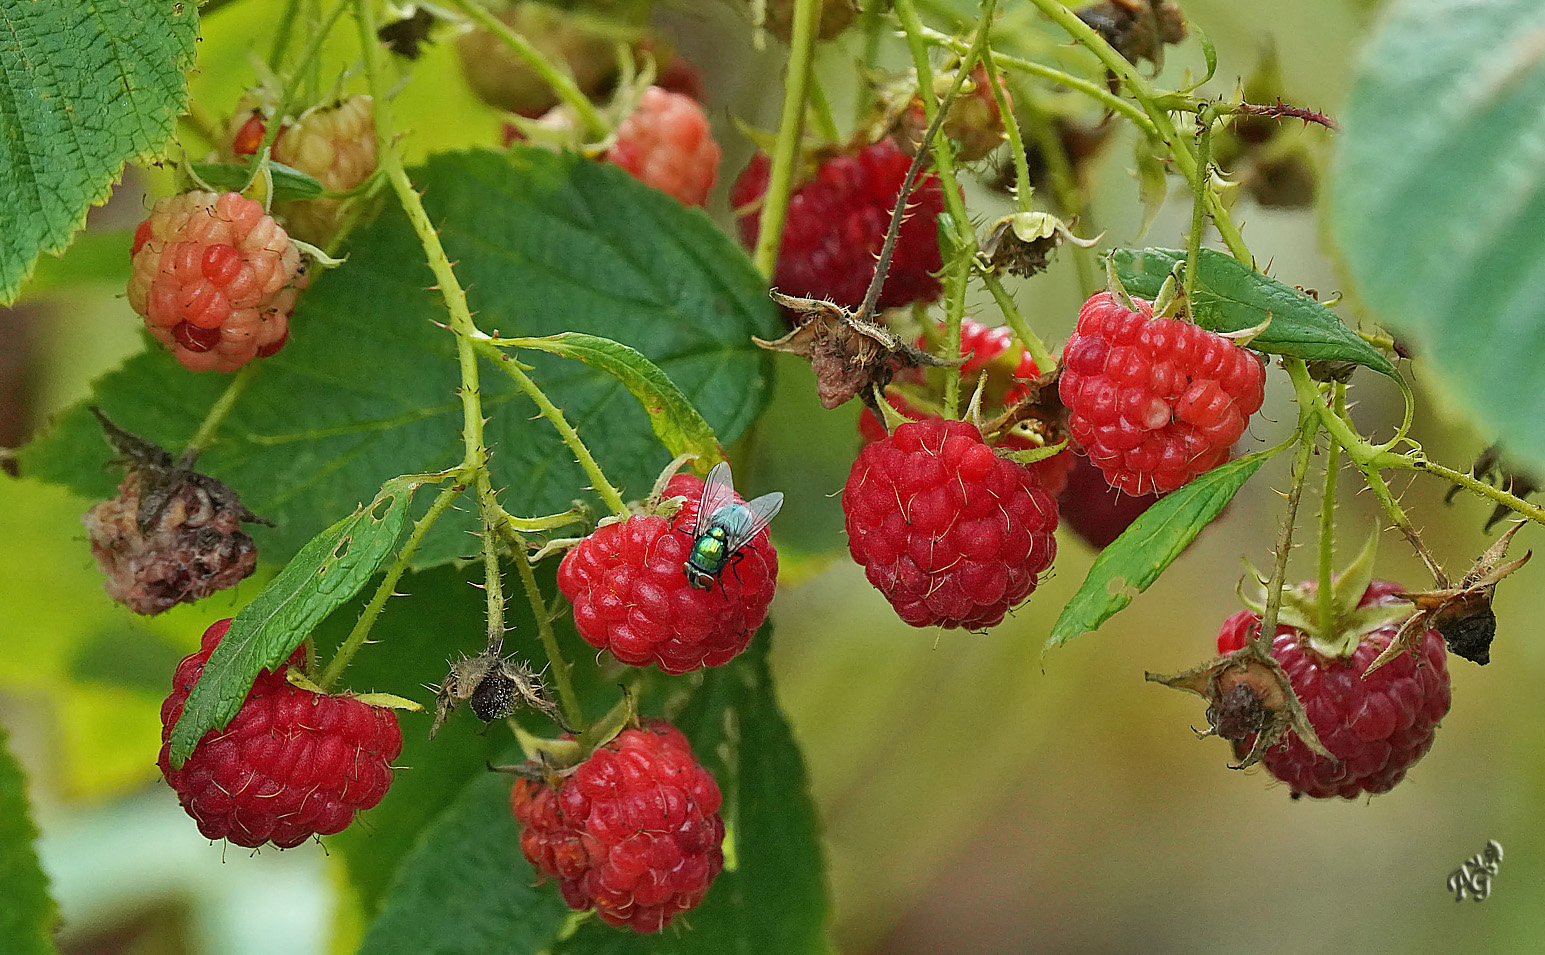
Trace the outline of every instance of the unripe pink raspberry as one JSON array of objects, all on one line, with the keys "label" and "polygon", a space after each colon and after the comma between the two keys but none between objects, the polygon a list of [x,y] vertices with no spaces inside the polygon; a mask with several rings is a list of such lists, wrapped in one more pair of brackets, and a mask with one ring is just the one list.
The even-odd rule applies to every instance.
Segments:
[{"label": "unripe pink raspberry", "polygon": [[[330,192],[346,192],[364,183],[377,168],[377,142],[372,96],[356,95],[332,104],[307,111],[281,132],[274,143],[273,158],[315,178]],[[342,224],[345,199],[319,198],[276,203],[276,209],[292,237],[317,245],[325,245],[333,239]]]},{"label": "unripe pink raspberry", "polygon": [[703,205],[715,180],[720,157],[720,148],[713,138],[707,117],[700,105],[689,96],[650,85],[644,92],[638,106],[620,126],[605,160],[625,169],[637,179],[671,195],[689,207]]},{"label": "unripe pink raspberry", "polygon": [[265,213],[261,204],[238,194],[195,191],[159,200],[136,231],[131,251],[133,271],[128,286],[128,300],[154,338],[171,351],[182,365],[192,371],[233,371],[253,359],[278,352],[288,338],[289,318],[298,292],[308,281],[304,259],[284,229]]}]

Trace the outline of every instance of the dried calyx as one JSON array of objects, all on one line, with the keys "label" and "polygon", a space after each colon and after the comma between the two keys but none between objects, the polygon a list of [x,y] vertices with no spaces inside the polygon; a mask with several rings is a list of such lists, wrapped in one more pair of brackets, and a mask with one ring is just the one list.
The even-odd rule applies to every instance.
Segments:
[{"label": "dried calyx", "polygon": [[507,717],[523,705],[540,711],[567,731],[571,729],[550,697],[540,677],[525,663],[513,657],[501,657],[499,647],[494,646],[477,655],[452,662],[447,676],[436,689],[436,710],[430,733],[432,739],[459,704],[466,701],[473,714],[486,724]]},{"label": "dried calyx", "polygon": [[1532,551],[1513,561],[1503,562],[1509,544],[1524,522],[1516,523],[1482,554],[1458,583],[1450,583],[1438,568],[1433,568],[1439,584],[1434,590],[1397,594],[1401,598],[1412,602],[1416,611],[1403,625],[1388,647],[1369,667],[1365,674],[1371,673],[1402,652],[1419,653],[1422,635],[1429,629],[1438,629],[1451,652],[1480,665],[1486,665],[1497,626],[1492,601],[1496,584],[1523,566],[1532,557]]},{"label": "dried calyx", "polygon": [[788,296],[773,291],[772,299],[797,314],[801,322],[792,332],[773,342],[752,338],[762,348],[794,354],[809,360],[816,375],[818,396],[824,408],[832,410],[858,395],[875,413],[883,415],[873,395],[885,388],[899,371],[930,366],[959,366],[966,358],[946,359],[928,353],[879,325],[857,317],[850,310],[828,301]]}]

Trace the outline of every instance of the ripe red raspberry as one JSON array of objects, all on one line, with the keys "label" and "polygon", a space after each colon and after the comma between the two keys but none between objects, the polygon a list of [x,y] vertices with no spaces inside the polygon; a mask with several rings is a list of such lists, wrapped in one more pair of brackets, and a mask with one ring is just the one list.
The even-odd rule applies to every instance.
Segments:
[{"label": "ripe red raspberry", "polygon": [[[852,153],[839,154],[822,162],[814,178],[796,189],[789,204],[773,285],[786,295],[831,300],[850,309],[861,305],[911,160],[887,139]],[[901,227],[890,268],[878,300],[878,308],[885,309],[935,301],[942,291],[935,274],[943,268],[937,238],[937,220],[943,208],[943,191],[936,176],[921,177],[909,200],[911,211]],[[760,202],[767,189],[771,160],[759,152],[737,179],[731,194],[743,243],[750,249],[756,246],[761,220]]]},{"label": "ripe red raspberry", "polygon": [[[963,318],[961,325],[961,355],[971,355],[961,369],[961,374],[974,377],[985,371],[988,376],[988,385],[984,392],[984,406],[1007,407],[1024,398],[1029,392],[1025,382],[1040,377],[1039,369],[1024,347],[1014,342],[1011,330],[1006,327],[989,327],[969,318]],[[1039,486],[1054,496],[1060,495],[1066,486],[1074,455],[1066,450],[1051,457],[1024,466],[1031,470]],[[867,407],[861,414],[858,422],[860,434],[865,444],[884,439],[886,428]],[[894,393],[887,393],[886,400],[904,418],[914,421],[937,417],[915,407],[903,397]],[[1009,433],[997,442],[998,447],[1026,450],[1034,446],[1028,439]],[[926,381],[922,370],[917,370],[909,380],[917,382]],[[927,347],[927,339],[920,337],[917,342],[918,347]],[[945,326],[940,322],[941,334]]]},{"label": "ripe red raspberry", "polygon": [[349,825],[357,811],[373,807],[383,798],[391,782],[391,761],[399,755],[403,739],[392,710],[371,706],[347,695],[322,695],[289,684],[284,671],[303,662],[303,651],[298,648],[277,672],[261,671],[238,714],[225,728],[208,731],[180,770],[171,769],[169,736],[212,652],[229,629],[230,619],[215,622],[203,635],[201,650],[180,661],[173,679],[173,690],[162,705],[163,741],[158,760],[162,773],[203,835],[253,849],[269,841],[279,848],[291,848],[316,835],[337,833]]},{"label": "ripe red raspberry", "polygon": [[1062,525],[1070,529],[1093,548],[1102,549],[1110,544],[1163,495],[1155,494],[1132,495],[1110,486],[1099,469],[1086,456],[1069,454],[1073,461],[1066,484],[1059,497],[1059,509]]},{"label": "ripe red raspberry", "polygon": [[704,481],[688,474],[678,474],[666,485],[665,495],[685,497],[683,508],[673,517],[637,516],[599,528],[565,555],[556,577],[561,592],[572,602],[576,626],[581,636],[593,646],[610,651],[620,662],[635,666],[657,665],[665,673],[679,674],[703,667],[723,665],[744,650],[765,619],[774,593],[778,567],[776,551],[764,529],[754,536],[727,565],[711,589],[693,589],[685,572]]},{"label": "ripe red raspberry", "polygon": [[712,776],[695,760],[685,736],[667,722],[651,719],[640,728],[626,730],[594,752],[558,785],[521,777],[510,794],[512,811],[521,827],[521,851],[541,874],[557,879],[568,906],[581,912],[593,908],[604,922],[643,933],[658,932],[679,914],[698,905],[723,867],[722,842],[726,831],[719,815],[722,794]]},{"label": "ripe red raspberry", "polygon": [[[1388,792],[1432,746],[1436,727],[1452,703],[1444,640],[1436,629],[1425,632],[1419,662],[1402,653],[1364,679],[1363,673],[1399,631],[1398,621],[1364,635],[1351,657],[1327,658],[1310,647],[1300,630],[1279,624],[1270,652],[1284,670],[1323,746],[1337,758],[1333,761],[1312,752],[1291,731],[1265,752],[1263,762],[1274,776],[1291,786],[1294,793],[1323,798]],[[1248,609],[1226,619],[1216,640],[1220,655],[1237,650],[1260,629],[1260,617]],[[1405,589],[1396,584],[1374,579],[1361,597],[1360,607],[1397,605],[1403,601],[1392,595]],[[1254,743],[1254,734],[1234,743],[1236,754],[1242,759]]]},{"label": "ripe red raspberry", "polygon": [[252,359],[276,353],[288,339],[289,317],[298,291],[308,281],[303,257],[286,232],[263,209],[261,204],[238,194],[195,191],[159,200],[136,231],[131,251],[133,273],[128,284],[129,303],[144,319],[147,329],[190,371],[234,371]]},{"label": "ripe red raspberry", "polygon": [[637,108],[620,126],[605,160],[623,168],[640,181],[666,192],[688,206],[702,206],[715,180],[721,152],[711,133],[707,116],[700,105],[688,96],[650,85],[644,92]]},{"label": "ripe red raspberry", "polygon": [[[376,170],[378,158],[372,96],[356,95],[329,105],[309,110],[281,131],[274,143],[273,159],[314,177],[330,192],[345,192],[362,184]],[[342,225],[345,199],[319,198],[278,203],[275,207],[291,237],[323,246],[331,241]]]},{"label": "ripe red raspberry", "polygon": [[1264,398],[1264,365],[1258,357],[1221,336],[1180,320],[1152,318],[1152,303],[1134,298],[1138,311],[1128,311],[1107,291],[1092,296],[1081,309],[1076,330],[1064,348],[1060,395],[1069,412],[1073,440],[1084,448],[1112,486],[1134,495],[1171,491],[1224,462]]},{"label": "ripe red raspberry", "polygon": [[851,554],[905,622],[920,627],[934,625],[980,630],[998,624],[1008,610],[1029,595],[1055,555],[1056,502],[1029,469],[994,455],[975,427],[965,422],[928,419],[899,426],[892,436],[864,447],[853,466],[842,498]]}]

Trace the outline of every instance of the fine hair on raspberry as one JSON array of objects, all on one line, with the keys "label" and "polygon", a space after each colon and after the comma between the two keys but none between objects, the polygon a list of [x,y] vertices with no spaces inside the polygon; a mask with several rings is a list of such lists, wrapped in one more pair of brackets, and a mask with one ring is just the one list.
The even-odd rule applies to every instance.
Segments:
[{"label": "fine hair on raspberry", "polygon": [[206,732],[182,767],[174,769],[170,761],[170,737],[192,689],[202,677],[205,665],[232,623],[229,619],[217,622],[204,633],[201,650],[182,659],[173,678],[173,690],[162,705],[162,744],[157,764],[202,835],[253,849],[269,842],[280,848],[291,848],[317,835],[335,834],[348,826],[359,811],[375,807],[385,795],[392,779],[391,763],[401,752],[402,737],[394,712],[346,695],[321,694],[289,684],[285,672],[303,663],[304,653],[298,647],[277,671],[261,670],[238,713],[227,726]]},{"label": "fine hair on raspberry", "polygon": [[624,730],[557,781],[520,778],[511,792],[511,808],[521,828],[521,851],[540,874],[557,880],[565,903],[579,911],[593,909],[605,923],[648,934],[662,930],[679,914],[697,906],[723,867],[724,824],[718,813],[722,798],[716,781],[694,758],[685,735],[667,722],[651,719],[638,728]]},{"label": "fine hair on raspberry", "polygon": [[1133,298],[1136,310],[1127,309],[1109,292],[1093,295],[1081,309],[1076,330],[1064,348],[1059,391],[1070,413],[1069,426],[1073,439],[1102,471],[1110,485],[1132,495],[1169,492],[1225,462],[1264,398],[1264,365],[1258,357],[1221,336],[1184,321],[1153,317],[1152,302]]},{"label": "fine hair on raspberry", "polygon": [[888,438],[865,446],[854,463],[842,497],[851,554],[873,585],[892,603],[901,619],[912,625],[978,630],[992,627],[1035,589],[1039,575],[1050,567],[1056,551],[1057,508],[1054,496],[1038,483],[1036,472],[994,454],[974,425],[958,421],[927,419],[900,425]]},{"label": "fine hair on raspberry", "polygon": [[704,482],[693,475],[677,474],[666,484],[664,495],[685,501],[675,516],[639,515],[601,527],[567,552],[556,575],[560,591],[572,602],[575,625],[586,642],[633,666],[654,665],[670,675],[725,664],[744,650],[764,621],[775,590],[778,567],[777,554],[764,528],[742,547],[707,590],[692,588],[684,568],[695,539],[693,532]]}]

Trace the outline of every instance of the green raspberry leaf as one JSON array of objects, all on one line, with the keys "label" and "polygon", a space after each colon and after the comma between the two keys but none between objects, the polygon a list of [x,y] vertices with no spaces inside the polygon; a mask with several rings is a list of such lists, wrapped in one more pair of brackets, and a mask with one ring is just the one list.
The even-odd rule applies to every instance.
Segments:
[{"label": "green raspberry leaf", "polygon": [[41,869],[33,844],[38,834],[31,820],[25,789],[25,777],[9,750],[4,729],[0,726],[0,872],[5,873],[5,891],[0,893],[0,940],[6,941],[5,950],[12,955],[53,955],[57,951],[51,940],[59,919],[57,908],[48,893],[48,881]]},{"label": "green raspberry leaf", "polygon": [[1545,7],[1534,0],[1409,0],[1393,6],[1362,53],[1333,163],[1327,225],[1350,278],[1355,302],[1411,341],[1442,393],[1483,432],[1496,437],[1522,461],[1545,468],[1545,377],[1538,357],[1545,351],[1545,143],[1545,62],[1538,43],[1545,28]]},{"label": "green raspberry leaf", "polygon": [[361,507],[307,543],[261,593],[239,613],[209,659],[171,735],[169,756],[173,768],[180,768],[208,730],[226,726],[239,711],[260,669],[275,670],[318,624],[335,609],[352,599],[396,551],[396,544],[407,521],[415,481],[401,478],[387,482],[369,506]]},{"label": "green raspberry leaf", "polygon": [[[412,172],[481,328],[491,335],[539,337],[574,331],[622,342],[661,369],[726,445],[739,437],[763,408],[770,386],[772,356],[752,345],[751,336],[774,337],[783,324],[749,260],[700,210],[690,209],[614,167],[570,155],[525,149],[441,154]],[[400,209],[393,206],[353,237],[344,266],[322,275],[301,296],[288,345],[261,365],[198,467],[233,486],[250,509],[279,525],[252,530],[264,560],[282,561],[397,474],[435,472],[461,463],[464,453],[456,344],[422,250]],[[95,403],[124,428],[173,449],[183,446],[230,381],[226,375],[188,373],[156,346],[97,382],[91,398],[61,415],[52,429],[20,454],[23,472],[98,497],[110,496],[115,477],[102,466],[109,453],[84,403]],[[539,352],[523,352],[533,377],[574,426],[613,482],[629,497],[643,498],[670,457],[627,387],[607,371]],[[556,432],[498,366],[484,362],[479,373],[494,482],[508,511],[527,516],[564,512],[590,482]],[[414,562],[421,569],[466,555],[476,513],[450,512],[427,536]]]},{"label": "green raspberry leaf", "polygon": [[[359,955],[386,955],[522,953],[549,951],[570,913],[553,884],[538,885],[539,877],[521,853],[518,827],[510,809],[511,776],[484,772],[474,776],[448,808],[423,830],[412,851],[404,858],[381,912],[369,928],[358,950]],[[519,760],[519,749],[511,748],[504,761]]]},{"label": "green raspberry leaf", "polygon": [[1058,647],[1083,633],[1091,631],[1131,603],[1136,594],[1146,590],[1212,520],[1219,515],[1236,493],[1276,450],[1272,449],[1233,461],[1207,472],[1156,502],[1099,554],[1078,591],[1066,605],[1053,628],[1046,647]]},{"label": "green raspberry leaf", "polygon": [[[1345,325],[1336,313],[1301,291],[1274,280],[1227,255],[1205,248],[1201,253],[1192,319],[1201,327],[1217,332],[1238,332],[1257,327],[1270,318],[1268,326],[1249,343],[1252,349],[1306,360],[1351,361],[1396,379],[1395,364]],[[1111,253],[1119,277],[1130,294],[1152,300],[1176,266],[1186,261],[1184,250],[1148,248],[1139,250],[1119,249]]]},{"label": "green raspberry leaf", "polygon": [[198,4],[184,0],[49,0],[45,2],[9,2],[0,7],[0,155],[0,195],[7,197],[6,228],[0,231],[0,305],[12,302],[42,252],[61,253],[83,224],[89,206],[103,202],[127,161],[148,162],[161,158],[188,97],[185,74],[193,66]]},{"label": "green raspberry leaf", "polygon": [[519,347],[541,350],[577,360],[612,374],[631,392],[649,416],[651,427],[662,445],[674,455],[697,454],[696,468],[703,474],[723,457],[713,430],[681,391],[661,369],[635,350],[612,340],[579,333],[564,333],[543,338],[508,340]]},{"label": "green raspberry leaf", "polygon": [[[270,161],[269,168],[273,187],[271,197],[272,201],[307,200],[320,197],[328,190],[312,176],[281,163]],[[251,166],[245,162],[241,163],[190,163],[191,171],[205,183],[218,191],[244,191],[253,178]]]}]

